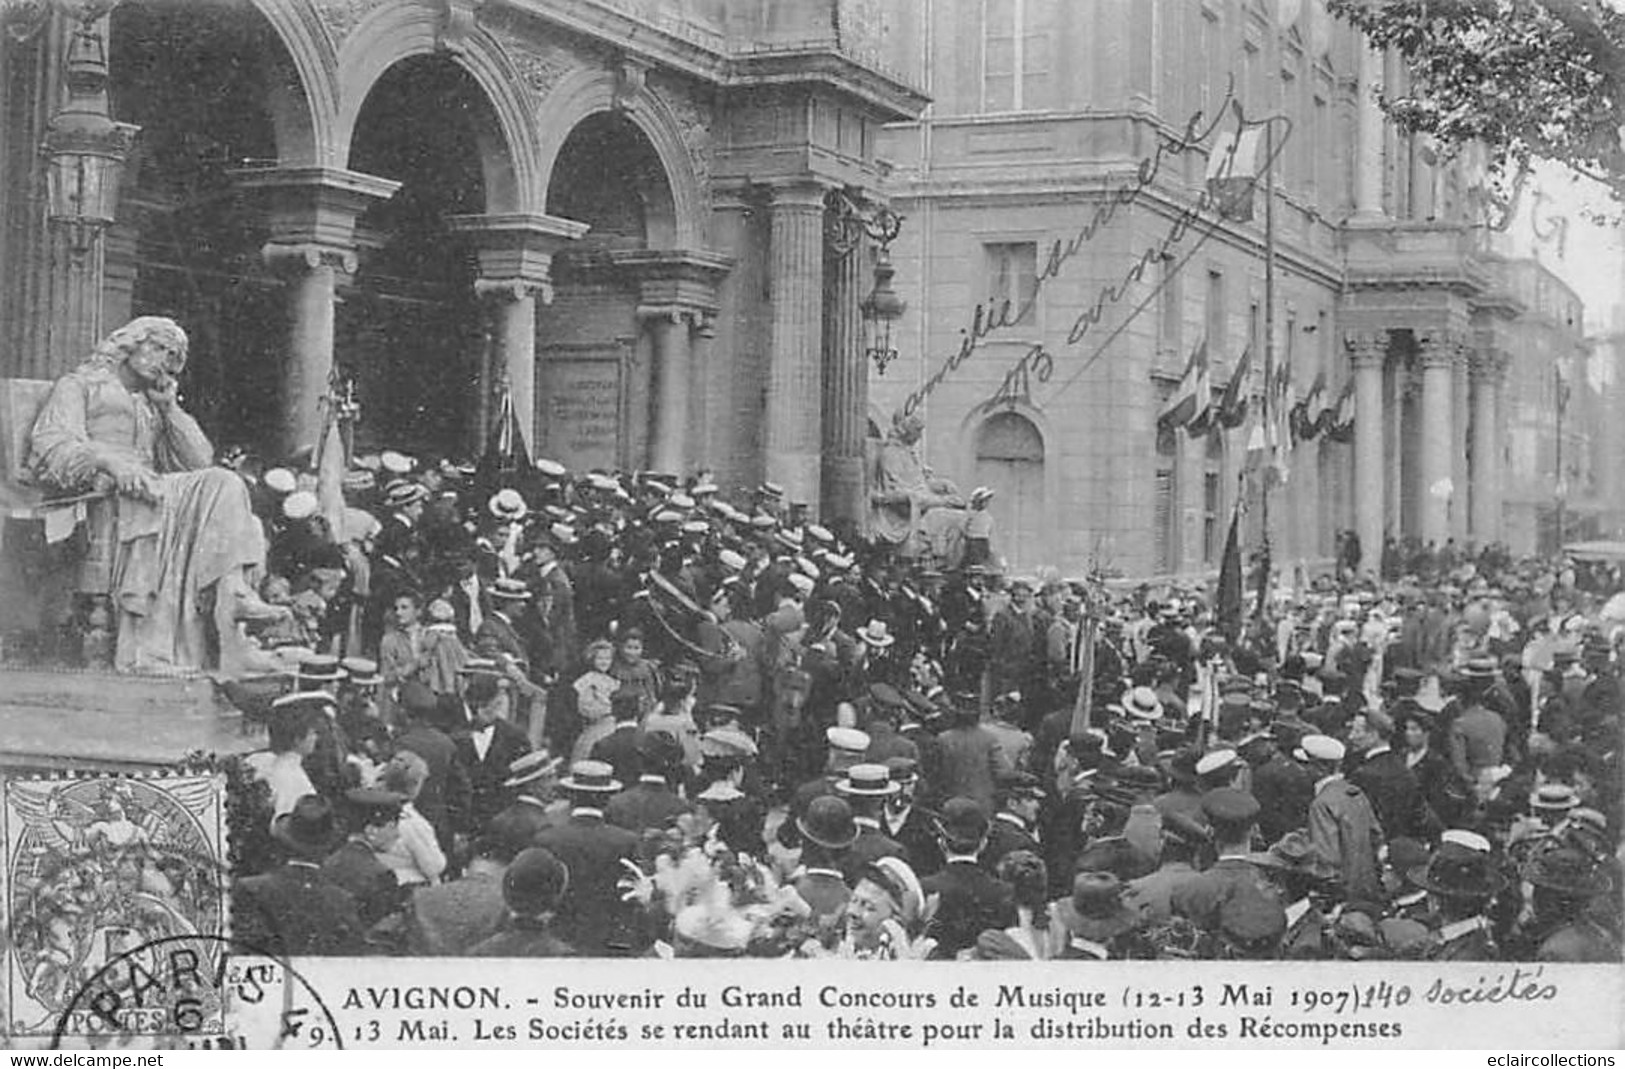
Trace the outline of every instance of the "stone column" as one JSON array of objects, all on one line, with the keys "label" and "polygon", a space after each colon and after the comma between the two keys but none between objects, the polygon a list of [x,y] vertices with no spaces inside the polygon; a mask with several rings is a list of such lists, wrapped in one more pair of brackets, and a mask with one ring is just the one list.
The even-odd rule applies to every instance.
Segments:
[{"label": "stone column", "polygon": [[356,220],[369,204],[392,197],[401,183],[345,169],[312,166],[239,169],[232,174],[240,189],[266,192],[270,198],[269,225],[270,239],[262,251],[267,264],[290,273],[293,282],[289,292],[290,342],[282,393],[281,445],[287,454],[315,444],[320,428],[320,400],[327,389],[333,361],[335,288],[339,271],[353,272],[358,265],[352,237]]},{"label": "stone column", "polygon": [[864,445],[868,404],[868,366],[865,354],[864,327],[861,306],[864,257],[869,253],[868,241],[862,240],[844,251],[834,248],[826,262],[827,282],[824,292],[826,305],[822,391],[823,516],[861,524],[865,513]]},{"label": "stone column", "polygon": [[1362,550],[1362,568],[1371,568],[1380,560],[1384,533],[1384,468],[1383,373],[1388,337],[1386,331],[1354,335],[1347,339],[1355,381],[1354,504],[1357,530]]},{"label": "stone column", "polygon": [[687,436],[692,373],[690,317],[680,312],[659,310],[645,316],[652,343],[652,394],[649,466],[652,470],[684,477],[687,473]]},{"label": "stone column", "polygon": [[[496,300],[494,330],[499,365],[505,368],[516,418],[526,437],[528,447],[535,449],[537,439],[535,334],[538,296],[544,305],[552,302],[551,257],[587,233],[588,224],[548,215],[521,213],[496,213],[485,215],[461,215],[447,218],[452,232],[469,235],[474,245],[480,269],[475,291]],[[489,390],[492,384],[487,382],[482,389]]]},{"label": "stone column", "polygon": [[1501,394],[1507,354],[1492,350],[1480,350],[1471,366],[1471,379],[1473,414],[1473,441],[1471,483],[1471,531],[1474,541],[1481,546],[1501,539],[1502,497],[1503,489],[1502,444],[1498,429]]},{"label": "stone column", "polygon": [[1455,491],[1450,503],[1449,518],[1450,537],[1454,538],[1458,547],[1462,547],[1468,535],[1468,495],[1469,479],[1467,449],[1469,398],[1468,367],[1471,349],[1465,342],[1458,342],[1458,354],[1452,369],[1452,387],[1453,435],[1451,449],[1452,480]]},{"label": "stone column", "polygon": [[1359,59],[1359,82],[1357,90],[1357,162],[1355,196],[1357,220],[1377,220],[1384,216],[1382,197],[1385,134],[1384,121],[1375,96],[1376,85],[1381,81],[1382,57],[1374,48],[1362,47]]},{"label": "stone column", "polygon": [[[551,303],[552,287],[548,282],[532,278],[512,278],[496,279],[480,278],[475,280],[475,292],[490,308],[492,336],[494,340],[493,368],[484,369],[488,374],[502,368],[512,400],[516,420],[525,438],[527,449],[534,450],[536,446],[535,405],[537,296],[545,303]],[[484,448],[483,440],[476,448]]]},{"label": "stone column", "polygon": [[1454,367],[1458,359],[1457,341],[1444,333],[1430,335],[1418,333],[1419,357],[1422,370],[1420,475],[1419,486],[1419,535],[1424,543],[1433,542],[1441,546],[1449,535],[1448,516],[1451,495],[1452,451],[1454,437],[1452,413]]},{"label": "stone column", "polygon": [[815,503],[819,500],[820,450],[822,443],[821,390],[824,188],[811,182],[773,186],[770,204],[769,300],[771,312],[767,397],[763,436],[767,478],[784,486],[789,501]]},{"label": "stone column", "polygon": [[328,389],[333,363],[336,294],[339,272],[354,274],[358,259],[353,249],[306,243],[270,242],[261,251],[267,265],[289,278],[288,304],[289,330],[287,358],[281,381],[280,450],[285,458],[304,448],[317,446],[322,427],[322,400]]}]

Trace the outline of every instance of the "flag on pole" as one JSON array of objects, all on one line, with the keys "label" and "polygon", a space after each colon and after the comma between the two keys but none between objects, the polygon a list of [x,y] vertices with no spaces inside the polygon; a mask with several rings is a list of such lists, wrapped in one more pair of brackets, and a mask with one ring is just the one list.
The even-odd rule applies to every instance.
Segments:
[{"label": "flag on pole", "polygon": [[523,489],[533,476],[533,470],[523,430],[519,425],[509,384],[504,375],[498,384],[499,396],[498,416],[489,433],[485,450],[476,467],[475,483],[483,494],[489,495],[505,488]]},{"label": "flag on pole", "polygon": [[1179,383],[1163,407],[1158,418],[1158,424],[1175,428],[1186,426],[1198,415],[1204,399],[1201,391],[1207,380],[1207,365],[1205,339],[1192,353]]},{"label": "flag on pole", "polygon": [[1191,438],[1207,435],[1213,426],[1213,417],[1215,410],[1212,398],[1212,384],[1205,339],[1199,348],[1200,364],[1195,390],[1196,402],[1195,413],[1184,426]]},{"label": "flag on pole", "polygon": [[1249,408],[1247,381],[1250,375],[1252,354],[1249,346],[1243,353],[1232,372],[1218,406],[1215,419],[1223,429],[1234,429],[1246,421]]},{"label": "flag on pole", "polygon": [[1356,413],[1356,397],[1352,377],[1344,386],[1335,405],[1329,410],[1325,419],[1324,432],[1330,440],[1341,443],[1345,443],[1352,440]]},{"label": "flag on pole", "polygon": [[1239,505],[1233,509],[1222,557],[1215,603],[1215,616],[1220,630],[1232,645],[1236,643],[1240,634],[1243,616],[1243,580],[1239,533]]},{"label": "flag on pole", "polygon": [[1232,134],[1217,139],[1207,161],[1206,176],[1206,189],[1211,202],[1226,219],[1238,222],[1250,222],[1254,213],[1254,194],[1261,171],[1259,156],[1264,137],[1263,125],[1248,125],[1239,128]]},{"label": "flag on pole", "polygon": [[1324,413],[1326,407],[1324,397],[1326,385],[1325,371],[1321,371],[1316,377],[1304,397],[1296,402],[1290,410],[1289,427],[1293,439],[1300,442],[1312,440],[1320,431],[1319,420]]},{"label": "flag on pole", "polygon": [[327,523],[333,539],[341,541],[346,537],[344,515],[343,479],[348,466],[341,430],[340,395],[342,384],[337,365],[330,372],[327,394],[322,402],[323,420],[321,433],[312,455],[312,463],[317,481],[316,493],[319,513]]}]

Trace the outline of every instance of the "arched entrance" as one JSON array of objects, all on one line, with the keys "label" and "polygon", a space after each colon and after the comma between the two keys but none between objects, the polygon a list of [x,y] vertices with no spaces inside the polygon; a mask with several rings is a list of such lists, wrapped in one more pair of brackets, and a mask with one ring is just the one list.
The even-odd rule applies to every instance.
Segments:
[{"label": "arched entrance", "polygon": [[[677,236],[671,185],[656,150],[638,124],[619,112],[602,111],[584,118],[566,137],[553,164],[547,192],[546,213],[588,224],[587,234],[552,262],[555,300],[543,313],[539,343],[538,450],[566,464],[582,468],[642,467],[648,453],[653,412],[652,342],[645,337],[640,315],[676,314],[660,287],[662,262],[647,251],[672,248]],[[661,329],[688,329],[678,323]]]},{"label": "arched entrance", "polygon": [[1049,562],[1046,546],[1044,447],[1041,433],[1031,420],[1017,412],[1001,412],[990,417],[978,428],[975,449],[975,481],[996,491],[989,508],[995,516],[995,552],[1003,554],[1012,570],[1027,571]]},{"label": "arched entrance", "polygon": [[475,452],[482,371],[490,344],[473,286],[479,268],[471,241],[449,227],[448,216],[483,213],[487,205],[482,160],[497,121],[494,112],[474,78],[453,60],[440,56],[413,56],[390,67],[371,88],[357,119],[348,165],[351,169],[402,183],[396,195],[365,210],[356,224],[360,266],[351,284],[342,288],[334,356],[341,373],[353,379],[362,409],[355,442],[358,452],[389,446],[434,456],[470,456]]},{"label": "arched entrance", "polygon": [[108,330],[133,315],[158,314],[174,316],[190,332],[191,358],[182,385],[186,405],[219,447],[234,444],[266,449],[275,438],[277,379],[288,333],[282,282],[266,268],[259,253],[266,238],[262,215],[236,186],[232,172],[245,165],[268,164],[278,159],[276,106],[296,111],[301,102],[298,78],[275,30],[247,0],[201,5],[183,0],[155,0],[116,7],[110,22],[110,99],[115,119],[142,127],[125,174],[118,223],[109,234],[104,322]]}]

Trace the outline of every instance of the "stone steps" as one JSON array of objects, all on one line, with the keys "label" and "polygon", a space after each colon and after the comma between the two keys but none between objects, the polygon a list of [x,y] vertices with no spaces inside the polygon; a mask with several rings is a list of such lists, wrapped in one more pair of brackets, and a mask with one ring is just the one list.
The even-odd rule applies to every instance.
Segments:
[{"label": "stone steps", "polygon": [[167,767],[196,749],[221,755],[259,748],[264,743],[245,727],[241,713],[216,695],[214,683],[202,676],[166,678],[91,671],[64,671],[0,666],[0,769],[133,771]]}]

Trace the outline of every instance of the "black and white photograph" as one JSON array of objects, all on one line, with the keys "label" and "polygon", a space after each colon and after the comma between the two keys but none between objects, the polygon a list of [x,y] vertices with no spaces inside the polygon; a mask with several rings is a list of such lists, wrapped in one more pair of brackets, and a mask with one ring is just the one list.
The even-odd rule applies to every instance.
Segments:
[{"label": "black and white photograph", "polygon": [[180,1048],[478,1046],[1491,1048],[1618,1048],[1625,1040],[1625,0],[0,0],[0,1045]]}]

